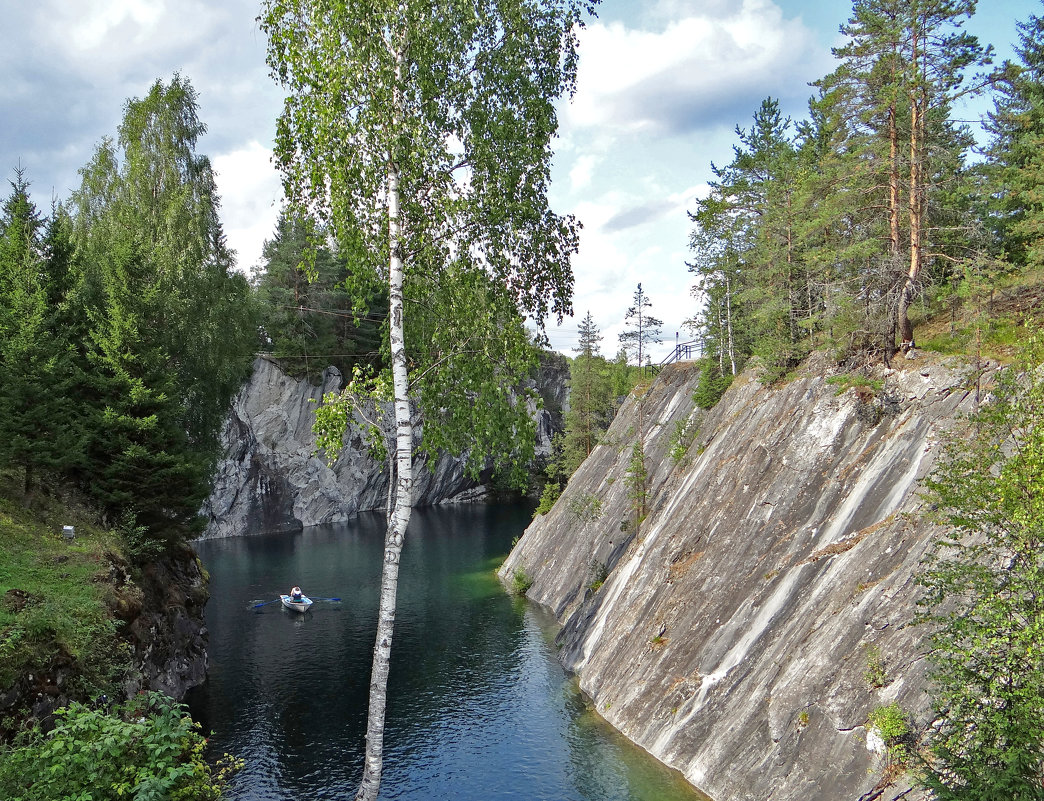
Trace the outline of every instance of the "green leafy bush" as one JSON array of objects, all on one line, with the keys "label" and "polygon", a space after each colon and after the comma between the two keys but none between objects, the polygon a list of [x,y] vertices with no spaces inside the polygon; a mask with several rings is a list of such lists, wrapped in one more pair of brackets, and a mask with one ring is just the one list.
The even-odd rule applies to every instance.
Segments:
[{"label": "green leafy bush", "polygon": [[157,693],[148,693],[107,711],[75,703],[57,712],[58,726],[45,736],[36,729],[23,736],[18,744],[0,752],[0,795],[10,801],[52,801],[56,799],[75,799],[79,801],[116,801],[129,798],[135,801],[218,801],[237,763],[227,759],[213,768],[202,758],[206,742],[184,707]]},{"label": "green leafy bush", "polygon": [[597,520],[601,517],[602,511],[602,501],[596,496],[588,493],[575,497],[571,498],[567,505],[567,509],[575,522],[579,523],[592,522]]},{"label": "green leafy bush", "polygon": [[513,593],[517,595],[524,595],[533,585],[533,579],[523,569],[519,568],[514,570],[512,575],[511,588]]},{"label": "green leafy bush", "polygon": [[872,710],[868,718],[868,724],[884,741],[889,757],[894,763],[905,764],[910,756],[909,739],[913,733],[906,713],[896,702],[886,706],[880,706]]},{"label": "green leafy bush", "polygon": [[561,494],[561,486],[556,482],[552,481],[548,481],[545,485],[535,512],[536,515],[542,515],[549,512]]}]

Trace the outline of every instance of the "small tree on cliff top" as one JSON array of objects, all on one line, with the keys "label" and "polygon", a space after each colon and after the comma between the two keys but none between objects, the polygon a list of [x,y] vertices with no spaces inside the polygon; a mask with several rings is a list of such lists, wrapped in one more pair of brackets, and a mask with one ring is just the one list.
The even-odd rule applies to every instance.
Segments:
[{"label": "small tree on cliff top", "polygon": [[633,298],[633,304],[628,309],[625,315],[625,324],[629,327],[619,335],[619,339],[624,349],[636,358],[638,366],[642,367],[648,354],[649,345],[662,343],[660,327],[663,321],[651,315],[648,310],[652,308],[652,304],[639,282]]},{"label": "small tree on cliff top", "polygon": [[277,129],[276,156],[289,200],[332,230],[359,281],[386,281],[390,300],[388,331],[396,427],[396,494],[387,529],[379,617],[371,680],[365,768],[358,799],[376,798],[382,769],[384,718],[400,555],[412,504],[413,434],[410,398],[418,398],[425,417],[424,446],[471,453],[476,462],[497,453],[517,467],[532,448],[532,424],[512,393],[517,377],[533,364],[533,351],[519,318],[527,314],[541,325],[546,316],[569,313],[572,284],[570,257],[577,247],[576,221],[552,213],[547,202],[552,140],[557,128],[556,100],[576,86],[576,27],[597,0],[480,0],[465,4],[434,4],[412,0],[379,0],[361,6],[341,1],[265,0],[260,22],[269,37],[268,62],[288,95]]}]

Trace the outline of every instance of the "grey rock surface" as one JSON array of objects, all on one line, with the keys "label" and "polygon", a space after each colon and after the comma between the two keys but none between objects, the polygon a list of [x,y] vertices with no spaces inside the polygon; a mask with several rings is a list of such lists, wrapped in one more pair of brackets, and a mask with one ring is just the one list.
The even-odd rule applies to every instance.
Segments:
[{"label": "grey rock surface", "polygon": [[[343,521],[360,511],[385,509],[389,482],[385,464],[369,457],[366,443],[358,428],[352,428],[347,445],[332,467],[315,454],[315,439],[312,429],[315,408],[326,393],[339,391],[344,383],[338,370],[328,367],[317,384],[287,376],[273,363],[261,357],[255,361],[252,375],[235,399],[222,433],[223,458],[218,463],[212,491],[201,512],[207,522],[203,537],[209,538],[292,529],[322,523]],[[431,470],[419,464],[414,471],[414,506],[481,500],[489,494],[487,473],[476,479],[467,474],[465,458],[442,453]],[[544,402],[549,408],[532,410],[537,417],[538,451],[550,452],[550,436],[561,429],[561,411]],[[565,387],[560,369],[541,370],[532,384],[543,397],[559,398]],[[416,428],[418,445],[421,430],[419,419]]]},{"label": "grey rock surface", "polygon": [[[598,447],[574,475],[553,509],[533,522],[500,570],[503,579],[522,569],[534,580],[527,597],[553,610],[563,624],[560,656],[606,720],[716,800],[803,801],[900,797],[909,787],[881,785],[886,759],[882,742],[865,724],[872,708],[897,701],[921,727],[929,722],[922,629],[911,625],[918,595],[915,571],[938,530],[922,519],[918,485],[938,455],[940,432],[961,422],[977,401],[970,367],[923,355],[875,372],[884,389],[872,391],[827,382],[828,364],[812,361],[801,376],[777,388],[764,387],[749,375],[740,376],[714,409],[704,413],[692,405],[698,370],[682,363],[665,369],[642,399],[643,437],[649,474],[649,514],[635,534],[626,475],[639,423],[635,399],[631,397]],[[669,455],[680,426],[696,433],[677,459]],[[885,671],[882,687],[866,679],[871,661]],[[583,513],[591,497],[601,502],[599,518]],[[606,570],[609,576],[597,591],[590,586]]]}]

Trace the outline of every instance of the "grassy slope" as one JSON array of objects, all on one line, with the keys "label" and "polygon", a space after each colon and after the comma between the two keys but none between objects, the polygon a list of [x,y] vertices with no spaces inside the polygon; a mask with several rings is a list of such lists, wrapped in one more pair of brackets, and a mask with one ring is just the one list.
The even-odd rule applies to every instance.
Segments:
[{"label": "grassy slope", "polygon": [[[89,515],[50,496],[34,496],[28,504],[22,496],[15,471],[1,471],[0,476],[0,699],[23,676],[63,670],[68,680],[61,693],[82,698],[107,690],[111,682],[119,677],[126,665],[126,648],[116,637],[118,622],[111,610],[120,603],[116,585],[122,583],[120,546],[116,536],[92,524]],[[62,537],[62,525],[75,525],[77,536],[72,543]],[[6,712],[19,715],[15,708]]]},{"label": "grassy slope", "polygon": [[994,289],[978,298],[964,298],[955,303],[937,305],[935,312],[927,319],[915,320],[915,333],[918,347],[947,354],[964,354],[969,356],[994,359],[1002,363],[1010,363],[1027,326],[1035,330],[1044,325],[1044,271],[1038,270],[1015,275],[999,281]]}]

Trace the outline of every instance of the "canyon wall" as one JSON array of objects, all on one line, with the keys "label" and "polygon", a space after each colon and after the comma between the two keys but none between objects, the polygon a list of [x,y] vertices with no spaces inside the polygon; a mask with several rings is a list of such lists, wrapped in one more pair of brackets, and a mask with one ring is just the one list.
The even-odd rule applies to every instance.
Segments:
[{"label": "canyon wall", "polygon": [[[527,597],[551,609],[563,624],[559,639],[561,657],[601,715],[638,745],[682,772],[691,783],[716,800],[826,801],[920,797],[901,781],[885,778],[887,758],[881,739],[866,725],[870,710],[897,701],[920,727],[929,723],[922,628],[910,624],[916,612],[918,566],[938,531],[923,519],[919,485],[940,452],[940,435],[973,409],[991,373],[915,351],[916,358],[872,371],[873,385],[859,386],[842,376],[830,382],[831,368],[822,357],[812,359],[795,378],[777,387],[763,386],[750,372],[739,377],[712,411],[700,411],[692,402],[699,375],[693,364],[667,367],[640,399],[630,398],[598,447],[576,472],[551,512],[535,519],[500,570],[504,580],[522,572],[533,582]],[[644,444],[649,510],[635,530],[632,446],[639,436]]]}]

